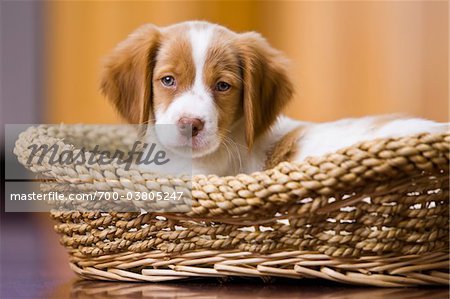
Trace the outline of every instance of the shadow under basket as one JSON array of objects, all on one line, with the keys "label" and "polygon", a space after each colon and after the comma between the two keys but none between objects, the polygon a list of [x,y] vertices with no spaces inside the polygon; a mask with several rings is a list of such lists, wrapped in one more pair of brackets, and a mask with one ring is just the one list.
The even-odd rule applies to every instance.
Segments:
[{"label": "shadow under basket", "polygon": [[[318,158],[310,158],[300,163],[285,162],[265,171],[226,177],[196,175],[192,179],[192,209],[186,213],[162,213],[51,211],[51,217],[57,222],[55,229],[70,254],[70,267],[83,278],[117,281],[141,281],[156,282],[205,277],[259,277],[265,280],[274,277],[301,279],[319,278],[342,283],[388,287],[449,284],[449,133],[439,134],[423,134],[394,139],[380,139],[361,143]],[[70,182],[71,187],[84,192],[93,192],[99,189],[117,192],[132,192],[158,188],[162,190],[167,186],[167,178],[162,179],[138,169],[128,170],[117,164],[101,165],[83,165],[58,167],[45,162],[39,164],[35,158],[27,165],[31,144],[61,145],[58,150],[74,149],[95,144],[110,148],[124,147],[125,140],[132,132],[124,130],[101,130],[86,132],[85,126],[46,126],[31,127],[21,134],[16,143],[15,153],[22,164],[40,175],[58,182]],[[81,178],[83,183],[76,183]]]}]

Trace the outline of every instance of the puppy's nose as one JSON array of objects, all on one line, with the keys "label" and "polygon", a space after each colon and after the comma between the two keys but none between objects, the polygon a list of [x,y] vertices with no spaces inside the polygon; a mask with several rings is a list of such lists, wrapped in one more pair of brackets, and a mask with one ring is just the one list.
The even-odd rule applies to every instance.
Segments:
[{"label": "puppy's nose", "polygon": [[197,118],[190,118],[182,117],[178,122],[178,127],[180,132],[185,136],[189,134],[189,127],[190,127],[192,131],[191,130],[192,137],[197,136],[199,132],[203,129],[204,125],[203,121]]}]

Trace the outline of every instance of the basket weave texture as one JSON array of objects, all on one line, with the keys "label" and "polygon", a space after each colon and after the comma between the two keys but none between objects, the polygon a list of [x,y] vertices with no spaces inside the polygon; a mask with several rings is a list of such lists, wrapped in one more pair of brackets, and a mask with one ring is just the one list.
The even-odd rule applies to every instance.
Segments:
[{"label": "basket weave texture", "polygon": [[[269,170],[227,177],[197,175],[192,178],[192,210],[187,213],[148,213],[52,211],[50,216],[57,221],[55,229],[61,236],[60,242],[69,250],[71,268],[82,277],[93,279],[132,281],[163,281],[199,277],[225,277],[230,276],[308,278],[320,278],[346,283],[392,287],[437,284],[449,285],[449,133],[437,134],[426,133],[397,139],[382,139],[360,143],[331,154],[297,163],[284,162]],[[99,189],[120,192],[154,190],[176,185],[176,177],[169,185],[167,180],[137,169],[125,170],[119,164],[63,166],[35,162],[26,163],[30,153],[29,144],[60,144],[59,151],[100,145],[108,149],[126,148],[132,132],[124,130],[89,130],[82,126],[43,126],[29,128],[19,136],[14,150],[20,162],[34,172],[58,182],[70,182],[71,187],[84,192],[92,192]]]}]

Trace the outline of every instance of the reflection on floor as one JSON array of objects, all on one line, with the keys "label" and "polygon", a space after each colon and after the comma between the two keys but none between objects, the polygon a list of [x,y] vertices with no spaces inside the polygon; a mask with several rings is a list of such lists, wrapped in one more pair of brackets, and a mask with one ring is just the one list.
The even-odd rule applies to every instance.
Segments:
[{"label": "reflection on floor", "polygon": [[248,281],[238,279],[233,281],[223,282],[200,280],[196,281],[159,284],[135,283],[119,283],[87,281],[77,281],[54,290],[50,297],[55,298],[61,298],[70,294],[70,298],[172,298],[218,298],[222,299],[253,298],[283,299],[298,298],[306,299],[310,298],[325,299],[356,299],[365,298],[369,299],[394,298],[398,299],[441,298],[449,298],[448,288],[393,288],[387,289],[358,287],[337,285],[316,281],[303,281],[278,279],[270,283],[254,280]]}]

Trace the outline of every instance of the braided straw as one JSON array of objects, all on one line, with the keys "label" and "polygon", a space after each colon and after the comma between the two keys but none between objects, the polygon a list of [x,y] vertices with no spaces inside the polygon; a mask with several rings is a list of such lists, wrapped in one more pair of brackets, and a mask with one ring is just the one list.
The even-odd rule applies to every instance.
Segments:
[{"label": "braided straw", "polygon": [[[195,277],[253,276],[265,278],[272,276],[295,278],[321,278],[346,283],[381,286],[402,286],[440,284],[449,284],[449,133],[437,134],[426,133],[397,139],[382,139],[360,143],[319,158],[310,158],[300,163],[284,162],[269,170],[230,177],[196,176],[192,177],[192,210],[187,213],[83,212],[52,211],[51,215],[57,222],[55,229],[61,236],[61,242],[70,252],[72,269],[82,277],[107,280],[138,281],[162,281]],[[25,165],[30,153],[29,144],[60,144],[60,151],[99,144],[107,148],[125,148],[131,133],[123,131],[99,130],[87,132],[84,126],[61,126],[32,127],[20,135],[14,150],[20,162],[33,171],[59,182],[70,182],[71,188],[85,192],[99,189],[117,192],[151,190],[165,190],[170,179],[172,185],[182,186],[188,180],[183,178],[162,178],[135,168],[128,171],[114,162],[109,165],[52,165],[46,162]],[[47,182],[42,187],[53,188]]]}]

